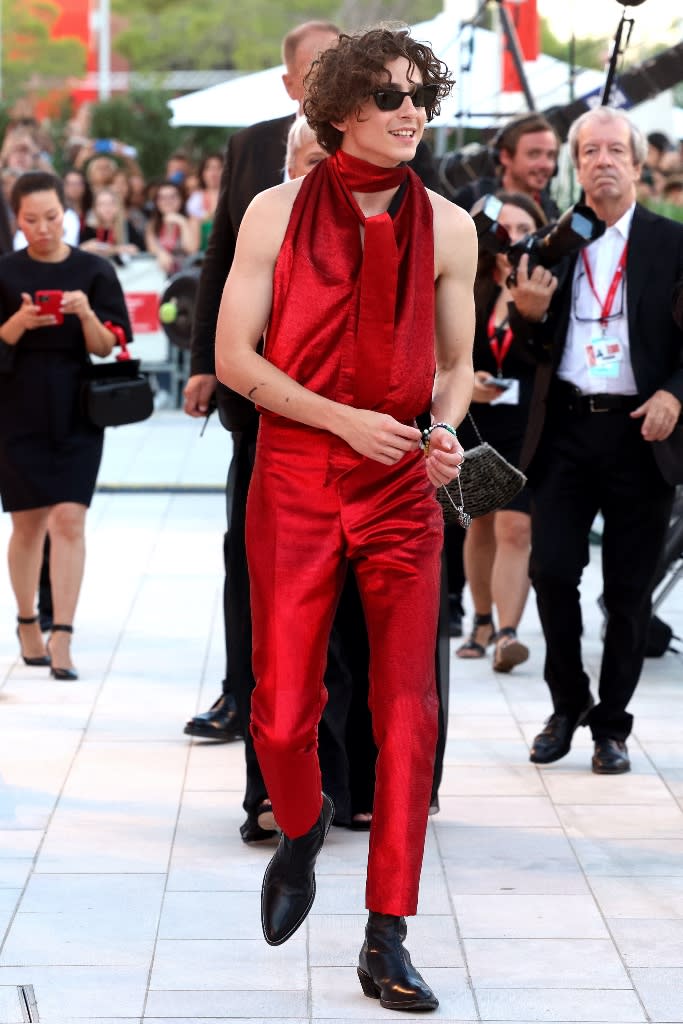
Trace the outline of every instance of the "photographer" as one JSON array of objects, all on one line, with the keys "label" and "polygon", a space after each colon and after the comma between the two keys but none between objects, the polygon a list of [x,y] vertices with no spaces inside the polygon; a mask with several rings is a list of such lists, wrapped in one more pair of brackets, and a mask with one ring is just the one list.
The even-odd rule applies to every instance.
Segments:
[{"label": "photographer", "polygon": [[[529,592],[530,498],[526,487],[503,508],[474,519],[465,536],[463,556],[466,577],[475,611],[470,636],[455,652],[460,659],[484,658],[488,645],[494,644],[492,665],[495,671],[507,672],[528,659],[528,648],[517,639],[517,630]],[[476,323],[473,355],[475,372],[470,416],[481,436],[513,465],[518,465],[533,389],[534,363],[515,347],[509,307],[512,298],[507,282],[513,267],[504,251],[493,253],[480,236],[478,265],[474,288]],[[547,225],[541,208],[523,193],[499,192],[496,197],[501,204],[496,223],[507,232],[512,245]],[[479,442],[471,423],[467,419],[460,426],[460,436],[466,450]],[[538,267],[537,275],[550,298],[557,283],[551,272]],[[477,225],[479,212],[487,207],[481,199],[471,211]],[[499,627],[494,623],[494,605]]]},{"label": "photographer", "polygon": [[[683,397],[683,333],[672,316],[674,290],[683,273],[683,227],[636,204],[636,187],[646,153],[645,140],[623,112],[601,106],[582,115],[570,128],[569,146],[586,204],[607,224],[604,234],[558,268],[559,286],[551,302],[539,287],[538,268],[529,276],[527,256],[522,257],[512,293],[518,313],[528,322],[525,350],[539,360],[529,423],[521,458],[532,492],[532,539],[531,574],[547,648],[545,670],[554,710],[532,747],[530,760],[543,764],[561,759],[570,749],[573,733],[580,724],[589,725],[594,739],[593,772],[614,775],[631,769],[626,744],[634,718],[626,710],[641,673],[651,606],[651,591],[660,550],[668,527],[674,489],[660,472],[658,442],[669,437],[679,419]],[[598,510],[604,518],[602,550],[603,593],[607,616],[597,704],[593,700],[581,653],[582,626],[579,585],[588,557],[588,534]],[[683,474],[683,450],[673,453],[678,472]]]}]

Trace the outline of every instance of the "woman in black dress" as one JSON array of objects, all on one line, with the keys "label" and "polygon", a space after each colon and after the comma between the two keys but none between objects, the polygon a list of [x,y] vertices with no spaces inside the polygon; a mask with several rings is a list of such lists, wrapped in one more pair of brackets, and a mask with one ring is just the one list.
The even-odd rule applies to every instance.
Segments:
[{"label": "woman in black dress", "polygon": [[[529,589],[528,565],[530,548],[530,498],[526,488],[501,510],[475,519],[467,532],[464,545],[464,565],[475,611],[470,638],[455,651],[460,658],[482,658],[488,645],[494,643],[493,669],[505,673],[528,658],[528,648],[518,640],[516,631],[524,609]],[[475,286],[476,327],[473,353],[475,370],[471,415],[482,437],[514,465],[518,465],[532,394],[535,366],[518,356],[509,319],[509,304],[513,299],[505,282],[512,268],[505,255],[492,253],[481,247]],[[503,203],[498,220],[515,243],[547,222],[542,210],[529,196],[519,193],[498,192],[497,196]],[[458,430],[465,450],[480,442],[467,418]],[[548,286],[552,291],[557,283],[554,278]],[[494,608],[498,621],[498,631],[494,621]],[[499,379],[506,387],[495,386]]]},{"label": "woman in black dress", "polygon": [[[12,194],[12,207],[28,242],[27,248],[0,259],[0,493],[4,510],[13,516],[8,555],[10,578],[17,602],[19,644],[26,664],[51,666],[51,675],[59,679],[77,679],[70,653],[72,625],[83,573],[85,516],[93,494],[103,446],[103,430],[92,425],[81,410],[80,391],[88,354],[108,356],[119,338],[132,339],[123,293],[112,266],[101,258],[71,247],[62,241],[64,202],[61,180],[48,172],[27,172],[16,181]],[[50,565],[55,625],[46,645],[43,641],[34,607],[45,537],[49,533],[51,542]]]}]

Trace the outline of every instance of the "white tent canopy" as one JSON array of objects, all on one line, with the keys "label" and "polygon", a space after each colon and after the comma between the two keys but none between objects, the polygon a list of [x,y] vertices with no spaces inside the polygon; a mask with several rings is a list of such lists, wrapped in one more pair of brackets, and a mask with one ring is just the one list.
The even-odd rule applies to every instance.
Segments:
[{"label": "white tent canopy", "polygon": [[[452,94],[443,104],[440,117],[431,122],[432,127],[462,125],[482,128],[492,123],[498,115],[504,118],[526,109],[523,93],[501,94],[499,87],[500,67],[500,42],[495,33],[482,29],[464,30],[451,14],[441,13],[429,21],[416,24],[410,29],[414,38],[428,42],[456,76],[457,82]],[[242,127],[264,120],[285,116],[295,112],[296,106],[286,94],[281,78],[285,68],[281,66],[245,75],[171,100],[172,125]],[[541,54],[536,61],[524,63],[531,90],[538,110],[568,102],[570,98],[568,64]],[[581,96],[600,86],[605,76],[598,71],[586,70],[579,73],[574,84],[575,96]],[[460,71],[461,64],[470,69]]]}]

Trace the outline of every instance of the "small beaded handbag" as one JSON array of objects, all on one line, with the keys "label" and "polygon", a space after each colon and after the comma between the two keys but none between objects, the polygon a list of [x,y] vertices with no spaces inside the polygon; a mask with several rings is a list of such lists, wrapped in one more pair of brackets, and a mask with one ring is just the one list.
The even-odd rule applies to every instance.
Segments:
[{"label": "small beaded handbag", "polygon": [[476,446],[466,451],[459,476],[449,484],[438,488],[437,497],[441,505],[446,523],[456,522],[466,528],[471,520],[502,508],[523,489],[526,483],[526,477],[523,472],[511,464],[494,448],[483,440],[472,416],[467,413],[479,442]]}]

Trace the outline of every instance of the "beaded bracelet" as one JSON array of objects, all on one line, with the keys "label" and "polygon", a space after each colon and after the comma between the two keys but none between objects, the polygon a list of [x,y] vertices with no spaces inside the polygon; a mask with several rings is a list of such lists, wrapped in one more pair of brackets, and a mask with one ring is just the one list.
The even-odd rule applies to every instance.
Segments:
[{"label": "beaded bracelet", "polygon": [[430,438],[431,434],[435,429],[440,428],[444,429],[453,436],[457,438],[456,429],[450,424],[443,422],[437,422],[422,431],[422,436],[420,442],[420,447],[424,450],[425,458],[429,452]]}]

